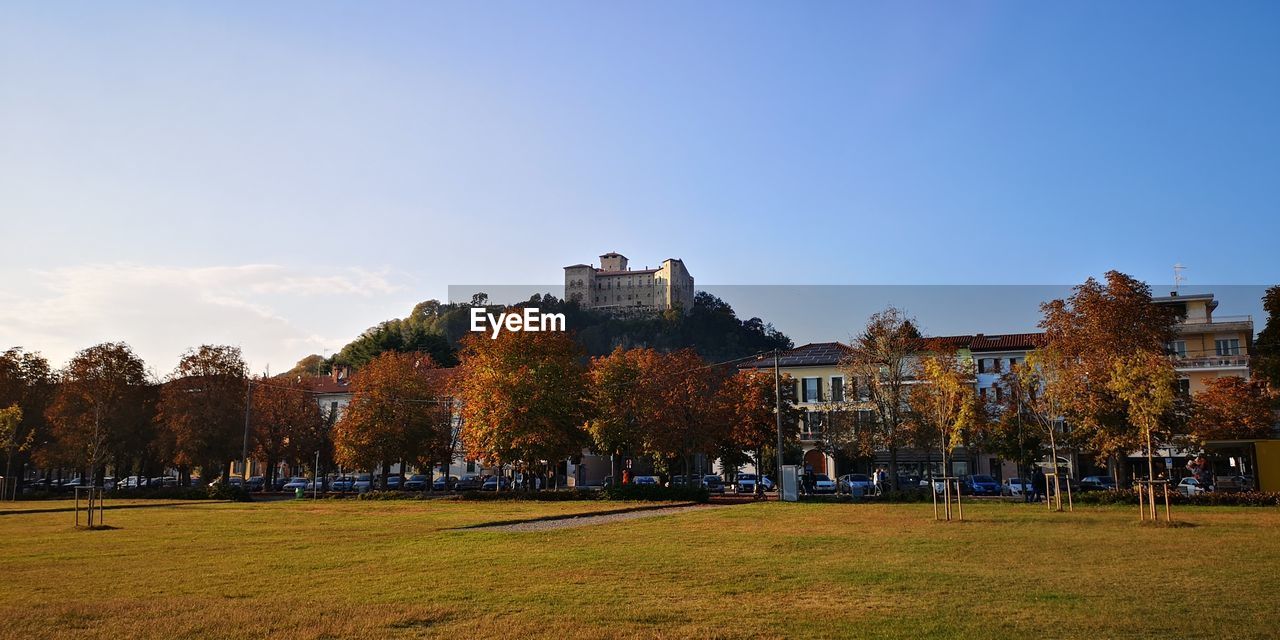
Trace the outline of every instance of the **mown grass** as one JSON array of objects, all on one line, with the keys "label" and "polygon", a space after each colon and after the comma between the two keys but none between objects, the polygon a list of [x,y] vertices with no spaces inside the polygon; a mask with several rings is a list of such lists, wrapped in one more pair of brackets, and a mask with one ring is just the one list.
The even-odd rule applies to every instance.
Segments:
[{"label": "mown grass", "polygon": [[935,524],[929,505],[751,504],[570,529],[522,533],[456,529],[461,526],[605,509],[616,505],[598,503],[293,501],[245,504],[213,503],[107,511],[108,531],[75,531],[69,513],[29,513],[0,516],[0,636],[110,638],[251,637],[293,638],[408,637],[700,637],[1085,638],[1214,636],[1272,638],[1280,624],[1275,595],[1280,591],[1280,510],[1267,508],[1186,508],[1175,513],[1189,528],[1139,527],[1135,508],[1093,507],[1057,515],[1020,504],[989,503],[966,506],[966,523]]}]

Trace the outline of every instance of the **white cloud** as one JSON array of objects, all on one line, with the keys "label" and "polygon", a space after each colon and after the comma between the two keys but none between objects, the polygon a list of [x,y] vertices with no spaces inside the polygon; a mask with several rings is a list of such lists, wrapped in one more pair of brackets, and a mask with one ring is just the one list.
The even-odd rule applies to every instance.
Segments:
[{"label": "white cloud", "polygon": [[202,344],[231,344],[240,346],[256,371],[269,364],[279,372],[305,354],[339,348],[365,327],[386,318],[368,308],[397,308],[391,299],[403,289],[386,272],[352,268],[310,272],[278,265],[260,264],[192,268],[117,263],[72,266],[46,270],[8,270],[0,273],[0,346],[21,346],[44,353],[58,367],[77,350],[109,339],[129,342],[159,376],[170,371],[184,350]]}]

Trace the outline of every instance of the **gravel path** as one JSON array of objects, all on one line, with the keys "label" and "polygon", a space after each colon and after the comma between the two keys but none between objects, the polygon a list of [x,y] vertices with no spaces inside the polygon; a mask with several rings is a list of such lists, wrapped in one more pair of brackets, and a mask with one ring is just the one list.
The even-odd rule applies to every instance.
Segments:
[{"label": "gravel path", "polygon": [[571,528],[652,517],[677,514],[693,510],[721,508],[716,505],[684,505],[672,507],[601,515],[589,515],[567,516],[563,518],[485,527],[475,527],[476,530],[491,531],[522,532],[529,532]]}]

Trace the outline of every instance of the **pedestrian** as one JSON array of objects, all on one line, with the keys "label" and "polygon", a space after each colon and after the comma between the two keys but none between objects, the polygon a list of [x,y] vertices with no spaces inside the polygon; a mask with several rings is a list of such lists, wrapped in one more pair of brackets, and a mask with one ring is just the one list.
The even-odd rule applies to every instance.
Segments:
[{"label": "pedestrian", "polygon": [[1041,468],[1037,467],[1032,478],[1032,501],[1038,502],[1045,497],[1047,486],[1047,477]]}]

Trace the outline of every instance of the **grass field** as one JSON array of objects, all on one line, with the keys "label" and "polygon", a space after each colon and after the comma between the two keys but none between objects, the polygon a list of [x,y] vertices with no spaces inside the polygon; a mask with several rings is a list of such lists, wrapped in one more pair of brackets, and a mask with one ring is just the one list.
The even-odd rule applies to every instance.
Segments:
[{"label": "grass field", "polygon": [[966,523],[935,524],[929,505],[752,504],[555,531],[519,533],[455,529],[463,525],[615,508],[609,503],[526,503],[291,501],[272,503],[192,503],[107,511],[107,531],[76,531],[70,512],[0,515],[0,636],[102,638],[592,637],[845,637],[954,638],[1276,637],[1280,627],[1280,509],[1186,508],[1174,514],[1194,527],[1142,527],[1135,522],[1136,508],[1084,508],[1073,514],[1051,514],[1022,504],[988,503],[966,507]]}]

